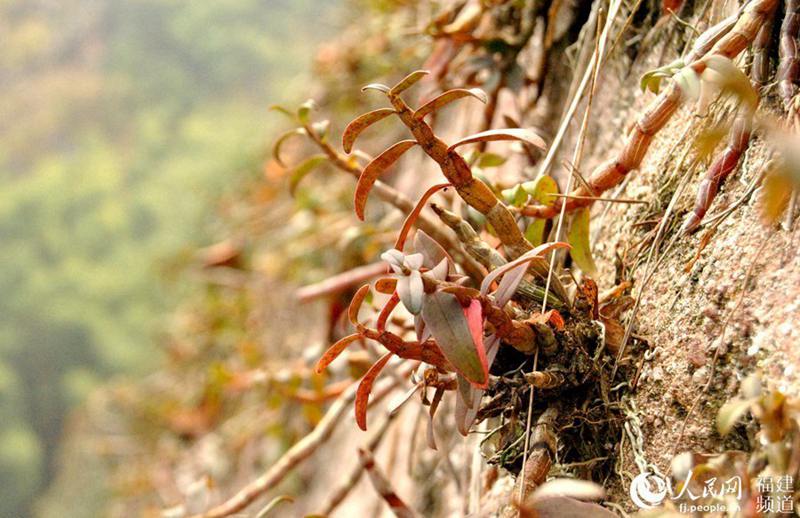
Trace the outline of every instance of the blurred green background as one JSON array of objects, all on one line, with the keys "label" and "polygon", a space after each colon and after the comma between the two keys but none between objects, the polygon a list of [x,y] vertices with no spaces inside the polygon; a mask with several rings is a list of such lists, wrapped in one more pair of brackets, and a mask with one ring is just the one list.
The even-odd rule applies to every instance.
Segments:
[{"label": "blurred green background", "polygon": [[4,48],[0,55],[0,178],[3,184],[0,211],[0,517],[34,516],[35,502],[52,477],[66,415],[96,386],[115,375],[135,376],[157,365],[159,326],[185,288],[172,278],[183,258],[208,238],[203,231],[218,199],[261,161],[271,125],[280,120],[267,109],[274,102],[297,102],[315,44],[335,30],[335,3],[322,0],[237,0],[213,1],[143,0],[0,0],[0,31]]}]

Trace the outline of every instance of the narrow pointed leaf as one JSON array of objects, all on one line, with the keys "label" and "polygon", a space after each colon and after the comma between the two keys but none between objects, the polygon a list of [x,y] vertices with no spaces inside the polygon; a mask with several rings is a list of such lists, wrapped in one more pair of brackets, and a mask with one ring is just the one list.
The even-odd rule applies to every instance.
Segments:
[{"label": "narrow pointed leaf", "polygon": [[412,211],[408,215],[405,220],[397,239],[394,248],[398,250],[403,250],[408,234],[413,224],[415,223],[428,200],[437,192],[450,186],[452,184],[446,183],[435,185],[428,189],[422,196]]},{"label": "narrow pointed leaf", "polygon": [[363,220],[364,216],[365,206],[371,189],[375,182],[382,173],[398,160],[401,155],[417,143],[413,140],[403,140],[388,148],[365,167],[358,181],[355,192],[354,199],[355,211],[359,219]]},{"label": "narrow pointed leaf", "polygon": [[400,297],[397,293],[393,293],[380,312],[376,322],[376,327],[379,332],[384,331],[386,327],[386,323],[394,309],[400,301]]},{"label": "narrow pointed leaf", "polygon": [[359,135],[370,126],[375,123],[395,113],[395,109],[387,108],[376,109],[360,116],[355,119],[348,124],[343,133],[342,140],[344,151],[349,154],[352,150],[354,144]]},{"label": "narrow pointed leaf", "polygon": [[288,117],[291,121],[297,122],[296,114],[291,112],[290,110],[280,105],[273,105],[269,107],[269,110],[278,112]]},{"label": "narrow pointed leaf", "polygon": [[569,244],[561,242],[554,242],[541,245],[527,252],[515,260],[508,263],[493,270],[486,276],[482,282],[480,290],[482,295],[488,294],[491,284],[501,276],[520,265],[528,263],[538,263],[538,268],[548,268],[549,266],[546,261],[542,264],[544,254],[549,251],[556,248],[569,248]]},{"label": "narrow pointed leaf", "polygon": [[300,181],[316,168],[323,164],[329,159],[326,155],[318,154],[310,157],[305,160],[294,169],[291,174],[289,180],[289,190],[291,195],[294,196],[295,192]]},{"label": "narrow pointed leaf", "polygon": [[469,89],[459,89],[461,88],[447,91],[428,102],[414,112],[414,117],[419,120],[423,119],[426,116],[437,111],[448,104],[465,97],[473,97],[486,104],[488,100],[486,93],[482,90],[477,88]]},{"label": "narrow pointed leaf", "polygon": [[395,416],[401,409],[423,386],[425,382],[420,381],[409,389],[402,395],[392,400],[387,406],[387,412],[389,416]]},{"label": "narrow pointed leaf", "polygon": [[411,73],[391,88],[390,93],[394,95],[398,95],[415,84],[425,76],[429,74],[429,72],[425,70],[418,70]]},{"label": "narrow pointed leaf", "polygon": [[362,87],[361,91],[363,92],[369,90],[375,90],[379,91],[383,93],[389,93],[390,90],[388,86],[382,84],[376,83],[372,83]]},{"label": "narrow pointed leaf", "polygon": [[341,339],[328,348],[318,361],[315,370],[319,374],[332,362],[353,342],[362,337],[359,333],[354,333]]},{"label": "narrow pointed leaf", "polygon": [[354,295],[349,306],[348,311],[348,316],[350,321],[353,325],[358,326],[358,313],[363,302],[365,298],[369,291],[370,286],[367,284],[361,287]]},{"label": "narrow pointed leaf", "polygon": [[481,344],[475,344],[467,318],[464,313],[463,308],[454,295],[438,291],[425,295],[422,310],[422,316],[446,359],[452,364],[454,368],[472,383],[481,388],[485,388],[488,383],[488,371],[485,352]]},{"label": "narrow pointed leaf", "polygon": [[455,414],[457,429],[461,435],[467,436],[477,414],[484,391],[474,387],[467,379],[459,375],[457,376],[458,388],[456,396],[456,403]]},{"label": "narrow pointed leaf", "polygon": [[360,383],[357,389],[355,404],[355,419],[360,429],[366,431],[367,427],[366,418],[366,414],[369,400],[369,396],[376,378],[394,354],[390,352],[382,357],[374,364],[370,368],[365,374]]},{"label": "narrow pointed leaf", "polygon": [[[522,183],[522,188],[531,196],[531,203],[535,203],[543,205],[549,205],[553,203],[554,198],[551,194],[558,194],[559,190],[556,182],[551,176],[543,175],[534,181]],[[544,234],[546,229],[547,220],[536,218],[528,227],[526,231],[526,237],[534,247],[543,243],[546,238]]]},{"label": "narrow pointed leaf", "polygon": [[516,291],[517,288],[527,272],[528,265],[527,263],[518,266],[512,269],[503,276],[495,293],[495,298],[498,306],[503,307],[512,297]]},{"label": "narrow pointed leaf", "polygon": [[520,128],[511,128],[505,129],[489,130],[466,137],[449,146],[449,151],[466,144],[481,142],[498,141],[521,141],[535,146],[541,149],[546,149],[546,144],[540,136],[532,130]]},{"label": "narrow pointed leaf", "polygon": [[277,497],[272,500],[262,509],[259,512],[254,518],[267,518],[270,513],[279,505],[284,502],[291,503],[295,501],[294,497],[287,495],[282,495]]},{"label": "narrow pointed leaf", "polygon": [[279,136],[275,142],[272,149],[272,154],[273,158],[279,165],[283,167],[288,167],[281,158],[280,154],[281,148],[284,142],[288,139],[294,136],[301,135],[305,135],[307,131],[303,128],[296,128],[286,132]]},{"label": "narrow pointed leaf", "polygon": [[439,387],[435,391],[431,403],[429,411],[429,417],[427,429],[427,443],[430,448],[434,450],[438,450],[436,443],[434,431],[434,417],[445,391],[444,388]]},{"label": "narrow pointed leaf", "polygon": [[584,272],[590,275],[594,275],[596,271],[596,267],[591,254],[590,237],[589,233],[590,223],[590,212],[589,208],[584,208],[577,211],[574,217],[567,237],[569,242],[572,247],[570,253],[573,260]]},{"label": "narrow pointed leaf", "polygon": [[[457,429],[463,436],[467,436],[479,410],[481,401],[484,391],[471,386],[467,380],[460,375],[457,375],[458,389],[456,396],[456,404],[455,413]],[[492,334],[487,337],[485,342],[486,348],[488,367],[491,368],[499,348],[499,340],[496,335]]]}]

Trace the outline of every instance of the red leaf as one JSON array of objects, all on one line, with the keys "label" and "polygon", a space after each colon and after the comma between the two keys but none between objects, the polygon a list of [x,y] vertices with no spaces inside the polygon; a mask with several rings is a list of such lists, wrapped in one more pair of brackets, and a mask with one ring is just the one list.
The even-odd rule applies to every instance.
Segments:
[{"label": "red leaf", "polygon": [[379,315],[376,323],[376,327],[379,332],[385,330],[386,323],[394,308],[396,307],[400,300],[398,293],[394,292],[381,311]]},{"label": "red leaf", "polygon": [[454,89],[446,92],[438,96],[425,104],[414,112],[414,118],[420,120],[429,114],[436,111],[450,103],[462,98],[470,96],[475,98],[486,104],[487,100],[486,93],[475,87],[474,89]]},{"label": "red leaf", "polygon": [[396,289],[397,279],[393,278],[379,278],[375,283],[375,290],[383,294],[393,294]]},{"label": "red leaf", "polygon": [[359,326],[358,317],[358,313],[363,302],[370,288],[369,283],[360,288],[355,294],[352,299],[348,309],[348,315],[349,319],[354,326]]},{"label": "red leaf", "polygon": [[488,380],[488,364],[483,339],[483,327],[482,304],[476,299],[472,299],[468,307],[463,308],[470,333],[472,336],[473,342],[478,353],[483,370],[487,373]]},{"label": "red leaf", "polygon": [[510,140],[526,142],[541,149],[546,149],[546,143],[539,135],[532,130],[520,128],[509,128],[507,129],[501,129],[484,131],[464,138],[451,145],[447,150],[452,150],[462,145],[479,142],[500,141],[506,141]]},{"label": "red leaf", "polygon": [[437,192],[450,186],[452,184],[446,183],[435,185],[428,189],[422,196],[415,207],[408,215],[405,220],[397,239],[394,248],[401,251],[403,250],[409,231],[418,218],[421,211],[430,197]]},{"label": "red leaf", "polygon": [[360,429],[366,431],[367,427],[366,420],[366,415],[370,393],[375,380],[381,371],[385,366],[393,355],[393,353],[389,352],[379,359],[376,363],[371,366],[362,379],[357,389],[355,404],[355,419]]},{"label": "red leaf", "polygon": [[363,220],[366,202],[370,191],[375,182],[382,173],[398,160],[401,155],[417,143],[413,140],[403,140],[391,146],[368,164],[361,173],[356,188],[354,198],[355,211],[359,219]]},{"label": "red leaf", "polygon": [[395,113],[396,113],[392,108],[381,108],[361,115],[349,123],[343,132],[342,139],[343,148],[346,153],[350,153],[356,140],[361,133],[373,124]]},{"label": "red leaf", "polygon": [[486,276],[482,282],[480,290],[482,295],[486,295],[492,283],[502,275],[522,264],[527,263],[533,263],[534,267],[544,268],[545,277],[547,273],[548,265],[543,259],[542,255],[554,248],[568,248],[571,246],[566,243],[560,242],[551,242],[538,246],[512,261],[493,270]]},{"label": "red leaf", "polygon": [[[481,344],[481,352],[473,340],[473,328],[469,323],[463,307],[456,297],[452,294],[440,291],[436,291],[430,294],[426,294],[422,308],[422,315],[426,326],[431,332],[444,356],[456,370],[477,387],[484,388],[488,385],[488,371],[485,353]],[[474,320],[475,309],[472,309],[470,314]]]},{"label": "red leaf", "polygon": [[341,339],[327,349],[320,359],[318,361],[315,369],[318,374],[322,372],[326,367],[340,355],[342,351],[346,348],[353,342],[361,337],[360,333],[355,333]]},{"label": "red leaf", "polygon": [[404,78],[394,86],[391,88],[390,93],[394,95],[398,95],[415,84],[425,76],[429,74],[429,72],[425,70],[418,70],[411,73]]}]

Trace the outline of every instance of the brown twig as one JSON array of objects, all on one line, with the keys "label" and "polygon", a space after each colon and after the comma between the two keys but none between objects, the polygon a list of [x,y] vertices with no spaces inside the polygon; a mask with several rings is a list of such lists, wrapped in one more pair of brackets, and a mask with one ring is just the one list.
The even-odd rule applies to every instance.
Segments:
[{"label": "brown twig", "polygon": [[[229,499],[205,512],[194,516],[193,518],[221,518],[242,511],[277,485],[296,467],[311,456],[318,448],[328,440],[347,410],[355,399],[357,386],[352,384],[331,406],[312,432],[296,443],[274,464],[263,474],[248,484]],[[382,399],[400,384],[397,378],[388,378],[381,387],[374,391],[370,403],[373,404]],[[412,365],[404,368],[401,372],[403,376],[407,376],[416,365]]]},{"label": "brown twig", "polygon": [[[364,467],[361,462],[357,462],[348,474],[343,483],[338,486],[327,498],[321,508],[320,515],[327,516],[340,505],[359,481],[364,471]],[[370,453],[374,453],[382,441],[395,417],[400,414],[398,412],[387,414],[382,422],[362,448]]]},{"label": "brown twig", "polygon": [[334,294],[345,290],[354,285],[360,284],[376,276],[386,273],[388,268],[387,263],[380,261],[355,268],[330,277],[320,282],[310,285],[298,289],[295,296],[299,302],[304,303],[311,301],[324,296]]},{"label": "brown twig", "polygon": [[374,488],[388,505],[393,513],[399,518],[415,518],[418,516],[397,494],[389,481],[377,465],[371,452],[363,448],[358,449],[361,464],[367,472]]}]

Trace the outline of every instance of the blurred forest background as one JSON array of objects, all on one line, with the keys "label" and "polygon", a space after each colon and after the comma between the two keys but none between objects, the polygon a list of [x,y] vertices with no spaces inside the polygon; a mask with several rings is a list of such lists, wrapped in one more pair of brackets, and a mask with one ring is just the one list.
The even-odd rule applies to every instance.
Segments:
[{"label": "blurred forest background", "polygon": [[66,417],[98,384],[115,375],[137,376],[159,365],[162,354],[156,342],[164,324],[163,317],[192,284],[180,281],[183,264],[198,245],[208,244],[212,215],[222,195],[259,171],[270,128],[279,116],[267,112],[271,102],[296,102],[314,44],[334,31],[338,3],[318,0],[243,0],[220,2],[181,2],[173,0],[4,0],[0,2],[0,29],[3,45],[0,61],[0,171],[3,182],[3,201],[0,205],[0,422],[0,517],[33,516],[37,497],[51,481]]}]

